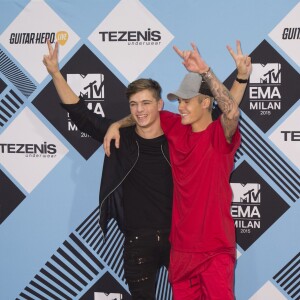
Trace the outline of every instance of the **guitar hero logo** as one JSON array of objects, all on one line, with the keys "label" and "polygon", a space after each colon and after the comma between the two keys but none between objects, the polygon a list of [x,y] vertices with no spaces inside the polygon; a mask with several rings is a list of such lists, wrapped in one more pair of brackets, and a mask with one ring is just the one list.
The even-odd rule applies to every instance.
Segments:
[{"label": "guitar hero logo", "polygon": [[69,37],[68,32],[64,31],[60,31],[58,32],[42,32],[20,33],[14,33],[14,32],[10,34],[9,43],[12,44],[46,44],[47,40],[49,40],[51,44],[55,42],[55,38],[61,46],[65,45]]},{"label": "guitar hero logo", "polygon": [[300,39],[300,27],[293,28],[287,27],[283,29],[282,38],[284,40],[289,39],[287,40]]},{"label": "guitar hero logo", "polygon": [[30,33],[11,33],[9,40],[9,43],[12,44],[45,44],[49,39],[52,44],[55,40],[55,33],[53,32],[32,33],[34,32]]}]

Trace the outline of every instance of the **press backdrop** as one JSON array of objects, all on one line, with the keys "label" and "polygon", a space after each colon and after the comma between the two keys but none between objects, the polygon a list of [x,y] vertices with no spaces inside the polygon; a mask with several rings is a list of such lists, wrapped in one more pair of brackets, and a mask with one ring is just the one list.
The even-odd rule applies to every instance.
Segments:
[{"label": "press backdrop", "polygon": [[[61,107],[51,79],[42,63],[43,54],[47,53],[46,39],[60,42],[59,57],[61,70],[67,81],[77,94],[85,95],[88,107],[102,116],[118,119],[129,113],[124,91],[129,82],[140,77],[154,78],[163,86],[163,98],[177,87],[186,72],[172,46],[188,49],[192,41],[197,44],[202,55],[221,80],[230,88],[235,76],[235,65],[226,48],[227,43],[235,49],[235,40],[241,39],[243,51],[252,56],[253,70],[241,107],[240,127],[243,137],[242,145],[237,153],[231,183],[234,194],[232,209],[237,235],[236,299],[267,300],[300,299],[300,207],[299,203],[300,159],[300,75],[300,2],[295,0],[210,1],[152,0],[86,0],[46,0],[0,0],[0,234],[0,299],[131,299],[124,278],[122,256],[122,236],[114,222],[110,222],[108,242],[104,244],[98,228],[98,191],[104,154],[101,142],[92,141],[86,134],[79,132]],[[172,299],[166,270],[162,269],[158,278],[157,299]],[[176,104],[165,101],[165,109],[177,112]]]}]

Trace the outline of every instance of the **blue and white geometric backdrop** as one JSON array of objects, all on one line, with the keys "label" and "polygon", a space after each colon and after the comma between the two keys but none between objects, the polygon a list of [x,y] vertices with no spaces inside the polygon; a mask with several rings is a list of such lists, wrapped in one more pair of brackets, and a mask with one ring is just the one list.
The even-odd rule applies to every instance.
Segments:
[{"label": "blue and white geometric backdrop", "polygon": [[[139,77],[152,77],[162,84],[164,100],[168,92],[176,88],[186,71],[171,46],[187,49],[192,41],[196,42],[202,55],[221,80],[229,87],[234,79],[235,65],[226,48],[227,43],[234,48],[236,39],[241,40],[244,53],[251,54],[254,69],[241,107],[242,115],[240,123],[243,141],[237,153],[231,183],[234,194],[232,213],[236,225],[238,257],[235,282],[236,300],[267,300],[300,299],[300,186],[300,74],[300,3],[296,0],[209,1],[153,0],[63,0],[0,0],[0,7],[0,254],[0,299],[130,299],[122,268],[122,236],[113,221],[109,227],[109,241],[104,246],[98,228],[98,192],[104,153],[100,142],[93,141],[83,133],[78,132],[61,107],[50,77],[42,64],[42,56],[47,53],[46,38],[60,43],[60,65],[63,74],[76,93],[84,93],[88,99],[87,105],[98,114],[117,119],[129,113],[124,91],[129,82]],[[164,300],[172,298],[166,271],[161,269],[156,298]],[[176,104],[165,102],[165,109],[176,111]]]}]

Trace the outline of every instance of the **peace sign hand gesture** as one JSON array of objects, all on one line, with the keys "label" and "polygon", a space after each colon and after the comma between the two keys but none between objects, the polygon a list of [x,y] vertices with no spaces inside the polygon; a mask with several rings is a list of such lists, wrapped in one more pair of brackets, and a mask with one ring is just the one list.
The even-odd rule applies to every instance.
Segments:
[{"label": "peace sign hand gesture", "polygon": [[47,40],[47,44],[49,52],[49,54],[43,56],[43,63],[46,67],[49,74],[53,77],[54,74],[58,72],[61,72],[59,71],[58,60],[58,42],[55,43],[55,45],[54,50],[49,40]]},{"label": "peace sign hand gesture", "polygon": [[237,51],[236,54],[230,46],[227,46],[227,48],[230,54],[234,60],[238,71],[237,77],[241,79],[248,79],[251,73],[252,69],[251,59],[248,55],[244,55],[242,52],[241,48],[241,44],[239,40],[238,41],[237,39],[236,44]]}]

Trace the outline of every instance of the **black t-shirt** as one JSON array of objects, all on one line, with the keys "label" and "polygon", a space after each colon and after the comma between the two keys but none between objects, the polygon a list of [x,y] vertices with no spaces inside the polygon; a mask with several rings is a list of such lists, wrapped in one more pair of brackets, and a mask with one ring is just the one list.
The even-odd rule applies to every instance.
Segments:
[{"label": "black t-shirt", "polygon": [[149,229],[170,229],[172,208],[173,184],[171,170],[170,166],[163,154],[162,149],[162,145],[166,140],[165,135],[152,139],[145,139],[135,134],[139,145],[139,157],[137,162],[134,167],[125,179],[123,183],[125,228],[126,230]]}]

